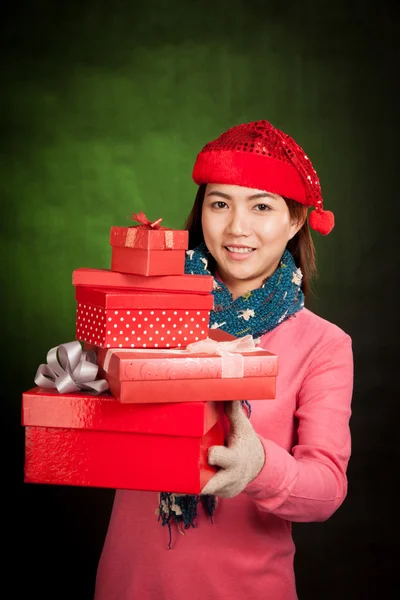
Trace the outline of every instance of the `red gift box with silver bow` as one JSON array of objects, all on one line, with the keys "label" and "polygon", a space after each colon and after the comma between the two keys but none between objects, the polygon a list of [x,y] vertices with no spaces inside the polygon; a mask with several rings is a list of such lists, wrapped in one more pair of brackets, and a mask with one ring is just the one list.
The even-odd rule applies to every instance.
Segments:
[{"label": "red gift box with silver bow", "polygon": [[188,231],[169,229],[161,226],[161,219],[151,222],[142,211],[141,213],[133,214],[133,219],[140,223],[136,226],[126,227],[112,227],[110,233],[110,244],[112,248],[111,270],[117,272],[149,276],[166,275],[184,275],[185,253],[188,247]]},{"label": "red gift box with silver bow", "polygon": [[253,337],[247,336],[227,342],[219,342],[210,338],[190,344],[184,350],[163,350],[95,349],[101,375],[106,379],[114,396],[122,403],[156,403],[237,400],[258,400],[275,399],[276,379],[278,371],[278,357],[270,352],[255,347]]},{"label": "red gift box with silver bow", "polygon": [[25,428],[25,482],[40,483],[193,493],[199,493],[216,470],[207,464],[207,451],[213,445],[224,444],[223,413],[220,405],[211,402],[132,405],[123,405],[109,393],[107,383],[100,375],[93,351],[83,351],[79,342],[73,341],[48,350],[46,364],[39,365],[35,377],[36,386],[22,395],[22,424]]}]

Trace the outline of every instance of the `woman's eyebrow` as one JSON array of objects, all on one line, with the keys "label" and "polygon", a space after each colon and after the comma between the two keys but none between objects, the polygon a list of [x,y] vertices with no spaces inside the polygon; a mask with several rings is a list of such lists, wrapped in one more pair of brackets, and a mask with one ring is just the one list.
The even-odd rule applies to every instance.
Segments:
[{"label": "woman's eyebrow", "polygon": [[274,200],[276,200],[276,198],[272,195],[266,192],[260,192],[262,193],[257,193],[248,197],[247,199],[249,200],[253,200],[257,199],[266,198]]},{"label": "woman's eyebrow", "polygon": [[227,199],[231,199],[231,196],[222,192],[218,191],[214,190],[216,191],[211,191],[207,193],[207,197],[213,195],[223,198]]},{"label": "woman's eyebrow", "polygon": [[[247,197],[247,200],[253,200],[265,198],[276,200],[276,198],[272,195],[266,192],[261,192],[257,193]],[[211,190],[211,191],[207,193],[207,197],[212,195],[220,197],[226,199],[232,199],[232,197],[228,194],[215,190]]]}]

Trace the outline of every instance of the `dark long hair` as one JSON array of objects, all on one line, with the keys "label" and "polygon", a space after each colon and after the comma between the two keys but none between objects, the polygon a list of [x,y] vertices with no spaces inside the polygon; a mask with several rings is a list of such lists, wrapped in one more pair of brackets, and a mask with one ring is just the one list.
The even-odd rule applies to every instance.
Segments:
[{"label": "dark long hair", "polygon": [[[308,224],[307,219],[307,207],[300,203],[290,199],[284,198],[289,210],[291,218],[303,222],[302,226],[293,238],[287,243],[287,248],[291,253],[297,266],[303,272],[302,287],[306,300],[312,292],[312,281],[317,275],[315,248]],[[186,220],[185,227],[189,232],[189,249],[193,249],[204,241],[201,221],[206,185],[204,184],[199,186],[193,206]],[[215,269],[215,262],[210,256],[209,261],[209,267],[212,273]]]}]

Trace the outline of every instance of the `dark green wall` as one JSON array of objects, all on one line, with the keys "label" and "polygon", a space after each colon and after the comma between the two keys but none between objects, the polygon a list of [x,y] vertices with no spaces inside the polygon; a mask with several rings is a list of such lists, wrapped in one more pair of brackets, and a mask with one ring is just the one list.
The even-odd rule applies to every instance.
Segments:
[{"label": "dark green wall", "polygon": [[[1,98],[2,153],[0,182],[3,321],[3,346],[7,353],[3,405],[8,409],[3,424],[10,450],[7,462],[18,508],[11,522],[12,561],[26,575],[16,584],[44,598],[63,597],[91,598],[95,567],[105,530],[112,496],[108,491],[23,485],[23,432],[20,426],[20,395],[33,385],[34,374],[50,347],[74,339],[75,302],[70,273],[80,266],[108,268],[110,264],[109,230],[112,225],[125,225],[130,214],[143,209],[152,220],[162,216],[164,225],[181,228],[196,192],[190,175],[194,160],[202,145],[236,123],[265,118],[293,136],[309,154],[320,176],[326,207],[334,211],[337,225],[330,237],[315,236],[320,272],[312,307],[321,315],[336,322],[353,336],[356,362],[356,383],[353,420],[354,456],[351,463],[349,499],[329,523],[294,528],[299,547],[298,576],[301,599],[369,598],[380,578],[391,579],[389,527],[380,523],[381,509],[375,507],[380,487],[387,484],[393,451],[390,439],[395,407],[394,368],[394,291],[393,242],[398,161],[394,132],[398,116],[395,82],[398,65],[398,15],[383,2],[269,2],[265,0],[209,1],[159,0],[140,3],[117,0],[60,3],[45,1],[10,3],[2,23],[3,80]],[[52,589],[67,577],[56,596]],[[44,544],[40,559],[35,544]],[[389,554],[376,567],[382,551]]]}]

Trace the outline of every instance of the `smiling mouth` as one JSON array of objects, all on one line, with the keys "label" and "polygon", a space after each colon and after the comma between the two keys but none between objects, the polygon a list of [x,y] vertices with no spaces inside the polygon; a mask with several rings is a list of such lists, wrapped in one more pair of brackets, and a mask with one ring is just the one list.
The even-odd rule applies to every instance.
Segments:
[{"label": "smiling mouth", "polygon": [[238,247],[226,246],[224,247],[228,252],[238,254],[248,254],[252,253],[255,249],[254,248],[246,247]]}]

